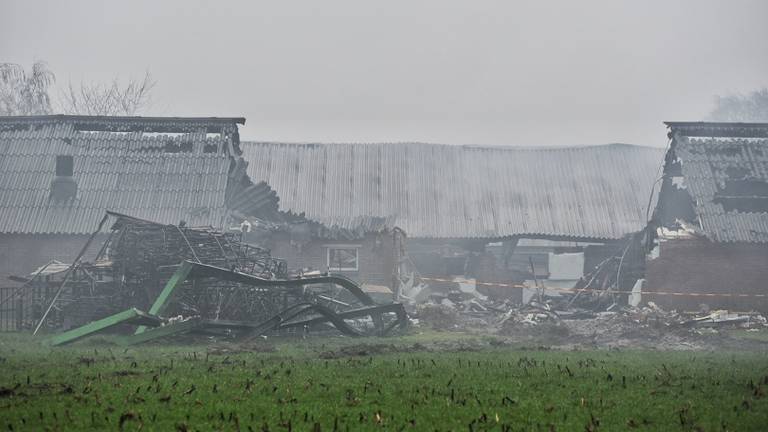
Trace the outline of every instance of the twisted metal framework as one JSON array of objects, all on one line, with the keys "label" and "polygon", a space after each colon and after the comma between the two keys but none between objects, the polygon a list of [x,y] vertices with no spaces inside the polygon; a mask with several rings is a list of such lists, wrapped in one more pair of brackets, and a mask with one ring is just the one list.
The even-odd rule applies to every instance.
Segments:
[{"label": "twisted metal framework", "polygon": [[[46,304],[51,313],[47,320],[41,319],[50,329],[81,325],[132,309],[148,311],[149,315],[166,321],[171,317],[184,321],[194,318],[197,324],[185,323],[185,331],[207,329],[207,331],[249,334],[275,331],[294,332],[331,326],[346,335],[385,334],[397,326],[404,326],[408,320],[401,304],[378,305],[352,280],[339,275],[323,275],[311,277],[287,278],[287,262],[271,257],[269,250],[241,242],[238,233],[221,232],[210,228],[192,228],[182,225],[164,225],[116,213],[107,212],[115,221],[94,262],[77,262],[68,270],[67,286],[59,285],[53,302],[43,295],[36,300],[38,309]],[[137,336],[145,330],[141,326],[136,337],[143,341],[148,336]],[[169,330],[155,331],[160,335],[169,335]]]}]

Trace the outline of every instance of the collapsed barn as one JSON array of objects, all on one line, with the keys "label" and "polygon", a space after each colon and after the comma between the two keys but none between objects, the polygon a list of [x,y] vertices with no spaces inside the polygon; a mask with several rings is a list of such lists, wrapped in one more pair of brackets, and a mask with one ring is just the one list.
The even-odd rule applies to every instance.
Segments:
[{"label": "collapsed barn", "polygon": [[[619,144],[571,148],[531,148],[452,146],[424,144],[297,144],[240,142],[236,126],[245,119],[43,116],[0,118],[0,278],[14,283],[0,287],[0,330],[74,327],[115,314],[166,329],[169,317],[183,316],[185,330],[198,325],[254,331],[258,320],[270,323],[265,331],[286,331],[329,322],[344,334],[385,333],[406,320],[399,302],[443,304],[455,309],[507,314],[512,308],[548,297],[555,305],[598,311],[641,298],[669,306],[692,309],[700,303],[732,309],[755,309],[748,296],[762,295],[766,264],[764,190],[766,125],[670,123],[672,143],[663,166],[664,149]],[[94,229],[105,211],[114,211],[112,229]],[[735,293],[748,303],[729,303]],[[664,166],[660,196],[656,184]],[[739,288],[721,278],[739,279]],[[702,300],[700,293],[721,293]],[[20,285],[31,292],[17,296]]]},{"label": "collapsed barn", "polygon": [[647,262],[647,286],[650,291],[679,292],[683,295],[647,295],[642,296],[668,308],[696,310],[703,306],[734,310],[768,310],[768,295],[765,282],[768,278],[768,124],[679,122],[668,122],[671,146],[667,152],[663,181],[653,223],[649,228],[654,238]]},{"label": "collapsed barn", "polygon": [[[56,274],[80,257],[83,262],[94,262],[110,233],[106,229],[99,231],[89,243],[89,237],[105,211],[110,210],[166,225],[205,227],[211,232],[241,231],[241,222],[248,218],[245,243],[258,242],[258,232],[275,229],[272,219],[288,226],[302,218],[278,214],[276,194],[265,183],[252,183],[246,173],[247,163],[242,159],[237,125],[245,122],[240,118],[162,118],[70,116],[0,117],[0,281],[0,330],[21,330],[37,320],[43,312],[13,294],[44,264],[50,264],[39,273],[41,278],[55,280]],[[144,307],[152,296],[151,292],[121,292],[120,296],[130,296],[137,306]],[[70,326],[78,322],[77,313],[63,317],[59,324]],[[44,285],[37,297],[52,298],[51,286]],[[212,263],[228,270],[232,267],[225,262]],[[147,286],[144,290],[156,290],[157,286]],[[178,260],[167,265],[180,265]]]}]

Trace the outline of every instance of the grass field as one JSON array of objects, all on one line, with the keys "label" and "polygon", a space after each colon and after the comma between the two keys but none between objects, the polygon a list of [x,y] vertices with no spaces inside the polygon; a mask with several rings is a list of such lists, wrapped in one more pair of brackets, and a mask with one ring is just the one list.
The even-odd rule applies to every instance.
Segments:
[{"label": "grass field", "polygon": [[543,431],[622,430],[767,430],[768,424],[768,357],[764,352],[719,352],[547,351],[499,345],[493,339],[441,334],[424,334],[396,338],[359,340],[335,338],[240,345],[186,346],[160,345],[126,349],[100,341],[86,342],[65,348],[48,348],[27,337],[0,335],[0,430],[268,430],[272,431],[337,430],[539,430]]}]

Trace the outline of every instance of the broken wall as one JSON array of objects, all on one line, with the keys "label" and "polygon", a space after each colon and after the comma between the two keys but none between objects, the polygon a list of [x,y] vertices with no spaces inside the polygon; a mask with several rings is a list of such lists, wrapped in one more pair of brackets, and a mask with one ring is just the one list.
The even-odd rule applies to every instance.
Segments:
[{"label": "broken wall", "polygon": [[358,263],[356,271],[332,271],[346,276],[361,284],[369,284],[385,286],[393,290],[394,262],[394,247],[392,233],[368,234],[363,238],[351,240],[334,240],[313,238],[302,241],[293,240],[288,232],[275,232],[261,245],[271,250],[273,256],[278,256],[287,261],[291,270],[310,268],[324,272],[328,270],[328,248],[349,246],[358,249]]},{"label": "broken wall", "polygon": [[[714,243],[702,238],[661,240],[657,257],[649,259],[646,264],[646,282],[644,290],[651,291],[692,293],[747,294],[768,294],[768,245],[760,244],[734,244]],[[737,311],[757,310],[763,312],[768,311],[768,299],[751,297],[723,297],[679,296],[643,294],[642,301],[652,301],[665,308],[672,308],[690,311],[699,309],[699,304],[706,304],[711,309],[725,309]]]},{"label": "broken wall", "polygon": [[504,263],[494,254],[490,252],[486,252],[478,256],[475,275],[477,282],[482,283],[477,288],[480,293],[496,299],[501,299],[508,300],[516,304],[522,302],[522,290],[506,286],[496,285],[481,285],[484,283],[496,283],[512,285],[519,283],[521,279],[521,274],[512,272],[508,268],[504,268]]}]

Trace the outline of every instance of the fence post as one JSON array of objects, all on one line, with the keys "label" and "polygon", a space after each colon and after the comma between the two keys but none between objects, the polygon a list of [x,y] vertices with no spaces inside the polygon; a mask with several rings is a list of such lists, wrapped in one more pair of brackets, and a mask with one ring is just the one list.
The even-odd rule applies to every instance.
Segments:
[{"label": "fence post", "polygon": [[21,331],[23,328],[23,318],[24,312],[23,305],[23,297],[20,296],[17,300],[16,305],[15,311],[16,323],[16,331]]}]

